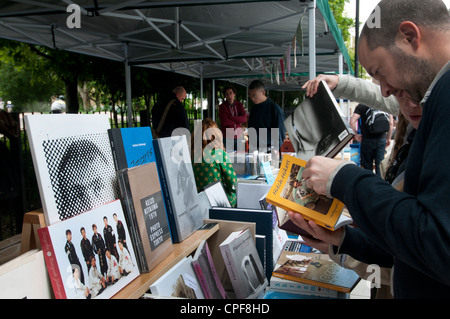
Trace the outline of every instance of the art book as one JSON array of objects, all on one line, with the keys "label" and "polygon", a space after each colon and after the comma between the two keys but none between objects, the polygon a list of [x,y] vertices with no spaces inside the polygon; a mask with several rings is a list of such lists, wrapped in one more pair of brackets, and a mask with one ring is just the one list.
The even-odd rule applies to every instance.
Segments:
[{"label": "art book", "polygon": [[209,246],[206,240],[202,240],[195,253],[193,257],[192,264],[198,280],[202,289],[206,299],[227,299],[227,295],[221,282],[218,274],[210,251]]},{"label": "art book", "polygon": [[338,291],[346,293],[350,293],[352,289],[356,286],[360,279],[359,275],[353,270],[342,267],[330,259],[327,254],[315,253],[311,253],[288,251],[283,251],[278,259],[276,268],[273,273],[273,276],[297,282]]},{"label": "art book", "polygon": [[204,224],[202,219],[207,218],[207,210],[202,210],[198,201],[198,195],[191,161],[189,148],[187,142],[186,137],[183,135],[156,139],[153,141],[157,163],[158,171],[159,176],[169,222],[173,242],[178,243],[184,240]]},{"label": "art book", "polygon": [[160,184],[156,164],[157,163],[153,162],[121,170],[117,172],[122,201],[129,225],[129,229],[137,255],[139,267],[141,272],[149,272],[173,251],[169,225]]},{"label": "art book", "polygon": [[69,218],[119,198],[116,175],[107,131],[110,127],[109,118],[104,114],[37,114],[25,116],[25,123],[30,145],[31,152],[45,218],[47,226]]},{"label": "art book", "polygon": [[226,194],[224,189],[220,181],[218,180],[205,186],[203,192],[205,192],[211,206],[212,207],[231,207],[231,205]]},{"label": "art book", "polygon": [[[344,225],[352,222],[352,219],[342,214],[344,204],[339,200],[316,194],[312,189],[307,187],[305,181],[302,177],[306,162],[293,156],[285,155],[281,164],[279,172],[275,181],[266,197],[266,201],[286,211],[300,212],[305,219],[312,220],[321,226],[331,230],[334,230]],[[283,217],[278,216],[280,227],[289,220],[289,215],[285,212]]]},{"label": "art book", "polygon": [[108,130],[109,139],[110,139],[112,153],[116,170],[120,170],[133,167],[147,163],[155,162],[155,157],[153,147],[153,140],[151,130],[147,125],[142,127],[114,128]]},{"label": "art book", "polygon": [[152,294],[164,297],[174,297],[192,299],[205,299],[205,297],[198,281],[192,265],[192,256],[188,256],[181,260],[158,279],[154,283],[150,285],[150,290]]},{"label": "art book", "polygon": [[120,200],[115,200],[92,210],[43,228],[39,229],[38,233],[54,294],[56,299],[91,299],[95,298],[102,299],[110,298],[138,276],[139,272],[132,242],[128,240],[129,236],[127,225]]},{"label": "art book", "polygon": [[312,98],[305,98],[300,105],[296,107],[293,114],[286,118],[284,123],[290,139],[298,158],[308,161],[313,156],[318,155],[333,158],[353,139],[354,133],[344,115],[334,96],[326,83],[322,80],[319,84],[317,92]]},{"label": "art book", "polygon": [[274,236],[273,221],[273,213],[271,210],[253,209],[234,208],[222,207],[214,207],[209,210],[209,218],[214,219],[227,220],[231,221],[254,222],[256,225],[256,235],[260,235],[259,238],[254,238],[258,243],[257,247],[258,249],[258,255],[265,269],[267,279],[269,280],[271,276],[276,258],[274,258],[273,241]]},{"label": "art book", "polygon": [[268,284],[268,281],[264,274],[263,267],[257,253],[255,242],[249,229],[244,230],[231,233],[227,239],[223,242],[219,246],[232,284],[236,299],[253,299],[258,297],[263,291]]}]

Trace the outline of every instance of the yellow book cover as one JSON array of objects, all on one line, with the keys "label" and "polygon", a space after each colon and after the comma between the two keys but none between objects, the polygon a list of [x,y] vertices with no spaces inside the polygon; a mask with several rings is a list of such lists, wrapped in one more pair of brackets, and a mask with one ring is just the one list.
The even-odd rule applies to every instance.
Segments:
[{"label": "yellow book cover", "polygon": [[[294,211],[302,214],[305,219],[312,220],[321,226],[331,230],[334,230],[342,226],[340,218],[344,207],[343,203],[336,199],[331,199],[325,196],[316,194],[312,189],[306,187],[305,181],[302,176],[306,163],[304,160],[288,155],[284,155],[279,172],[269,192],[266,197],[267,202],[288,211]],[[352,221],[346,219],[344,225]]]}]

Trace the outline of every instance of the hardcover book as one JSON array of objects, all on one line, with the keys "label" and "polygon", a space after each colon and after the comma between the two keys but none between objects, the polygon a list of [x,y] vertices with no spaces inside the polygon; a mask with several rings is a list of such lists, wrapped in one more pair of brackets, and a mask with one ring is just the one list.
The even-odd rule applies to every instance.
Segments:
[{"label": "hardcover book", "polygon": [[317,93],[311,98],[305,98],[295,110],[293,114],[286,118],[284,123],[297,156],[297,157],[307,161],[313,156],[318,155],[333,158],[353,139],[354,133],[344,116],[342,111],[327,84],[323,80],[319,84]]},{"label": "hardcover book", "polygon": [[273,271],[273,276],[280,278],[324,288],[346,293],[350,293],[359,281],[360,277],[353,270],[344,268],[331,260],[327,254],[298,252],[290,251],[283,251],[280,256],[277,262],[277,268]]},{"label": "hardcover book", "polygon": [[[291,211],[301,213],[305,219],[312,220],[322,227],[332,230],[334,230],[344,225],[352,222],[352,219],[342,214],[344,204],[335,198],[331,199],[325,196],[319,195],[305,185],[306,183],[302,176],[306,162],[293,156],[285,155],[281,164],[279,172],[275,181],[266,197],[267,202],[281,208],[283,211]],[[277,215],[281,227],[290,220],[286,212],[283,216]]]},{"label": "hardcover book", "polygon": [[150,286],[150,290],[152,294],[164,297],[174,297],[192,299],[205,299],[205,297],[198,281],[192,265],[192,256],[188,256],[179,261],[179,262],[170,269]]},{"label": "hardcover book", "polygon": [[139,268],[141,272],[149,272],[173,251],[169,225],[158,175],[156,164],[157,163],[153,162],[125,169],[117,172],[122,201],[129,225],[129,229],[138,260]]},{"label": "hardcover book", "polygon": [[154,162],[155,158],[153,147],[153,140],[150,127],[146,126],[141,127],[113,128],[108,130],[112,153],[116,170],[120,170],[133,167],[147,163]]},{"label": "hardcover book", "polygon": [[103,299],[110,298],[128,284],[139,275],[136,259],[132,242],[123,240],[117,225],[122,224],[125,238],[129,238],[128,229],[120,200],[115,200],[92,210],[43,228],[39,229],[38,233],[55,298],[60,299]]},{"label": "hardcover book", "polygon": [[264,236],[265,249],[259,249],[258,254],[262,263],[265,261],[265,270],[267,279],[269,280],[272,274],[274,263],[276,259],[273,255],[273,213],[271,210],[251,209],[232,208],[220,207],[214,207],[209,210],[209,218],[214,219],[219,219],[232,221],[253,222],[256,224],[256,235]]},{"label": "hardcover book", "polygon": [[202,289],[206,299],[227,299],[227,295],[225,291],[221,282],[209,249],[208,243],[204,239],[198,247],[194,255],[192,260],[192,264],[198,280]]},{"label": "hardcover book", "polygon": [[264,274],[264,271],[256,249],[255,243],[249,229],[244,230],[231,233],[227,239],[219,245],[233,288],[236,299],[245,299],[243,298],[253,299],[259,296],[267,285],[268,281]]},{"label": "hardcover book", "polygon": [[216,181],[204,187],[204,190],[203,190],[208,198],[211,207],[231,207],[230,203],[223,187],[220,181]]},{"label": "hardcover book", "polygon": [[157,139],[153,141],[157,163],[158,171],[159,176],[169,222],[173,242],[178,243],[184,240],[203,225],[203,220],[206,216],[207,210],[202,210],[199,204],[197,191],[190,157],[190,153],[185,135]]},{"label": "hardcover book", "polygon": [[119,198],[116,175],[107,131],[110,127],[108,115],[103,114],[39,114],[25,116],[25,123],[28,136],[43,209],[47,225],[69,218]]}]

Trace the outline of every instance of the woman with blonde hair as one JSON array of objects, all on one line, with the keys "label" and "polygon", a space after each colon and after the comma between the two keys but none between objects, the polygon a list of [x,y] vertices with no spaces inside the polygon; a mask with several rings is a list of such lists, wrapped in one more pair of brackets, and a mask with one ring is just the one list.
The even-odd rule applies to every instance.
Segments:
[{"label": "woman with blonde hair", "polygon": [[194,175],[196,182],[197,190],[200,191],[206,186],[218,180],[220,181],[224,189],[228,199],[233,208],[236,204],[236,187],[237,179],[235,171],[227,154],[224,148],[222,133],[214,120],[208,118],[203,120],[201,125],[196,125],[191,136],[191,151]]}]

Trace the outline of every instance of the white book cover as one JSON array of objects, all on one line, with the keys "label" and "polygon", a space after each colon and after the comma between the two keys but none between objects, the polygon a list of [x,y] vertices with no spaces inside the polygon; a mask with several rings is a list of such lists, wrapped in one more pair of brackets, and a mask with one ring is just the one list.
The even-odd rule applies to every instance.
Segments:
[{"label": "white book cover", "polygon": [[54,294],[56,299],[105,299],[110,298],[128,284],[139,275],[139,270],[137,265],[135,253],[130,236],[120,200],[115,200],[92,210],[38,230],[39,236]]},{"label": "white book cover", "polygon": [[235,295],[237,299],[253,299],[258,297],[263,291],[268,284],[263,267],[256,248],[255,242],[252,236],[250,229],[231,233],[228,238],[221,243],[219,247],[222,254],[227,271],[230,278]]},{"label": "white book cover", "polygon": [[[177,232],[174,234],[174,242],[180,242],[184,240],[203,225],[203,219],[208,217],[207,210],[201,208],[199,202],[197,190],[187,141],[185,136],[171,136],[173,137],[161,138],[153,141],[157,144],[155,150],[157,163],[164,172],[164,176],[161,180],[163,192],[166,184],[169,197],[165,198],[168,215],[172,232]],[[168,206],[167,201],[171,203]]]},{"label": "white book cover", "polygon": [[42,250],[33,249],[0,266],[0,295],[0,299],[48,299],[52,298],[52,289],[48,273],[45,264],[43,252]]},{"label": "white book cover", "polygon": [[164,297],[174,297],[192,299],[206,299],[203,293],[199,282],[196,276],[192,263],[192,255],[184,258],[180,261],[150,286],[150,290],[152,294]]},{"label": "white book cover", "polygon": [[28,136],[43,209],[47,225],[66,219],[109,202],[118,198],[118,188],[111,148],[107,130],[110,128],[109,120],[106,114],[38,114],[25,116],[25,123]]}]

